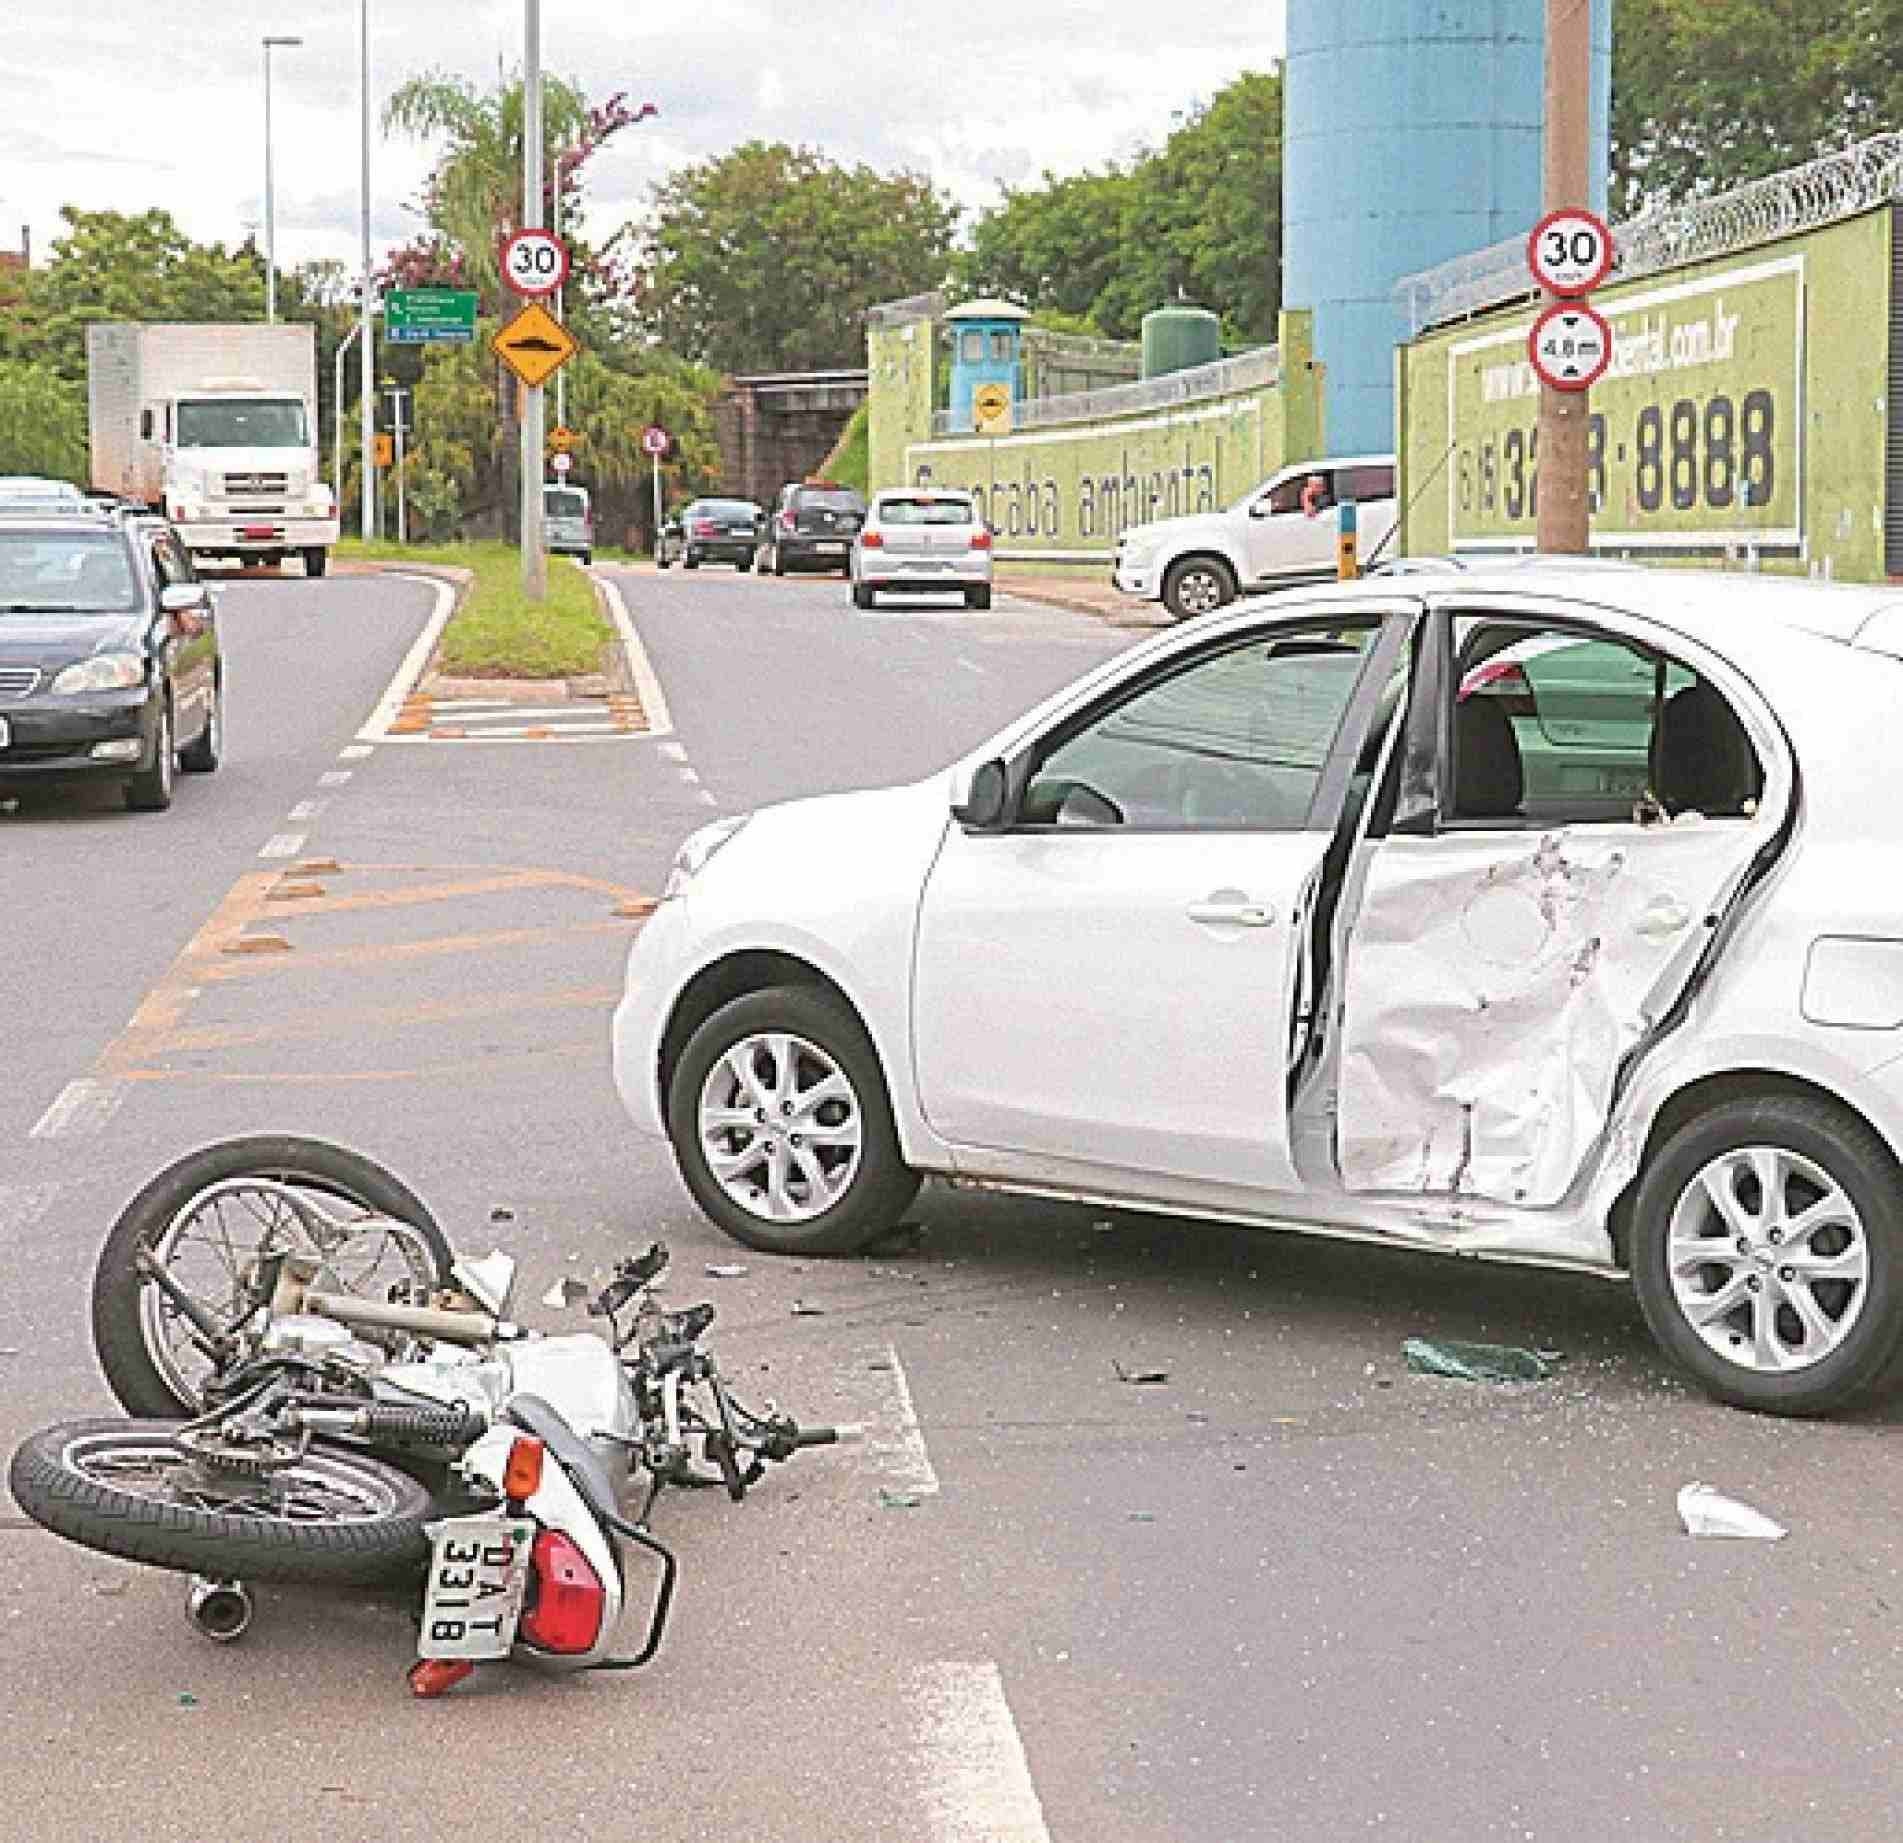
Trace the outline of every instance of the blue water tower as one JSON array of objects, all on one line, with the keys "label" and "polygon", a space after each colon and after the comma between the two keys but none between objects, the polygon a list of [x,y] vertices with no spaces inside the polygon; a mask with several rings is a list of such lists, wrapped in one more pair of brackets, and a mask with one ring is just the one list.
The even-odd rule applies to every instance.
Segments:
[{"label": "blue water tower", "polygon": [[[1315,353],[1326,368],[1325,430],[1331,455],[1389,451],[1394,444],[1393,349],[1407,331],[1392,291],[1399,278],[1528,232],[1542,214],[1542,134],[1544,107],[1544,0],[1287,0],[1287,60],[1284,82],[1284,305],[1313,310]],[[1589,151],[1593,208],[1603,211],[1608,163],[1612,0],[1592,0]]]},{"label": "blue water tower", "polygon": [[1022,326],[1029,317],[1025,309],[999,299],[978,299],[950,309],[945,315],[952,351],[949,404],[953,429],[970,430],[973,425],[973,393],[984,384],[1002,384],[1008,389],[1014,406],[1024,396],[1021,348]]}]

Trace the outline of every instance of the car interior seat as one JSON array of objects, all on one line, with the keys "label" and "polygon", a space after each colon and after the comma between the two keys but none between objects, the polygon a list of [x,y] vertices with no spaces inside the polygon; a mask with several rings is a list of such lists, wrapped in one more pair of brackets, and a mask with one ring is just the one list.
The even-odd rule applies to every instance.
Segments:
[{"label": "car interior seat", "polygon": [[1457,821],[1511,820],[1520,818],[1525,791],[1523,762],[1510,717],[1497,699],[1479,692],[1460,701],[1455,707],[1455,797],[1451,817]]},{"label": "car interior seat", "polygon": [[1746,733],[1727,700],[1702,679],[1675,692],[1664,704],[1652,741],[1651,768],[1653,794],[1671,815],[1693,810],[1709,817],[1741,816],[1753,810],[1762,790],[1762,770]]}]

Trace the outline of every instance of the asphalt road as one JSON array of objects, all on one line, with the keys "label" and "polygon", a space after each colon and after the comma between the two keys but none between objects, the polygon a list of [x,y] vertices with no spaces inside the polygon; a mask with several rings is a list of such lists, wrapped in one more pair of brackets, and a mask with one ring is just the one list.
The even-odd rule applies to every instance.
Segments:
[{"label": "asphalt road", "polygon": [[[662,1508],[685,1569],[673,1637],[648,1671],[576,1682],[492,1669],[435,1705],[406,1697],[409,1627],[400,1604],[271,1592],[244,1644],[215,1649],[186,1628],[177,1580],[90,1556],[0,1517],[9,1838],[435,1838],[448,1829],[782,1843],[1181,1843],[1264,1838],[1869,1839],[1897,1829],[1902,1406],[1830,1427],[1761,1422],[1708,1405],[1665,1372],[1623,1291],[1604,1283],[1009,1200],[923,1196],[916,1242],[852,1262],[789,1262],[742,1254],[692,1211],[665,1155],[626,1133],[607,1072],[607,1025],[639,897],[656,892],[677,839],[708,816],[812,791],[924,774],[1136,635],[1053,609],[852,611],[838,581],[775,581],[708,571],[620,577],[674,723],[667,737],[517,744],[357,739],[435,604],[429,584],[378,579],[241,582],[223,601],[232,677],[227,767],[183,782],[170,814],[126,815],[109,799],[58,799],[0,819],[9,913],[7,1082],[0,1084],[0,1438],[109,1406],[86,1343],[85,1282],[105,1226],[144,1176],[191,1145],[266,1126],[342,1139],[395,1166],[466,1246],[501,1240],[522,1259],[524,1298],[663,1235],[676,1249],[676,1299],[715,1298],[716,1344],[741,1382],[804,1413],[871,1420],[872,1444],[801,1460],[738,1509],[714,1493]],[[1555,1381],[1502,1390],[1409,1375],[1399,1345],[1414,1333],[1563,1349]],[[1697,1478],[1748,1499],[1792,1527],[1781,1544],[1693,1542],[1677,1528],[1674,1493]]]}]

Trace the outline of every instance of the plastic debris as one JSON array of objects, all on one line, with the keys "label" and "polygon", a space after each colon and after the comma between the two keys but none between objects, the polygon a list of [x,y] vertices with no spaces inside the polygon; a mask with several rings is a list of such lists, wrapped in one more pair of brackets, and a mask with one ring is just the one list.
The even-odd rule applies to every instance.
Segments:
[{"label": "plastic debris", "polygon": [[1539,1352],[1518,1347],[1440,1339],[1407,1338],[1402,1347],[1407,1369],[1416,1373],[1474,1382],[1514,1382],[1547,1380],[1552,1373],[1552,1363]]},{"label": "plastic debris", "polygon": [[1786,1528],[1752,1507],[1721,1494],[1711,1487],[1695,1482],[1684,1486],[1677,1495],[1677,1507],[1687,1533],[1696,1536],[1740,1538],[1774,1541],[1783,1539],[1788,1533]]},{"label": "plastic debris", "polygon": [[178,1704],[183,1707],[197,1707],[200,1699],[190,1692],[180,1692],[177,1698]]},{"label": "plastic debris", "polygon": [[564,1277],[549,1288],[542,1296],[542,1302],[545,1306],[556,1309],[568,1309],[586,1300],[589,1295],[589,1286],[571,1277]]},{"label": "plastic debris", "polygon": [[1113,1368],[1119,1380],[1131,1385],[1154,1385],[1168,1382],[1170,1372],[1163,1368],[1149,1368],[1125,1369],[1123,1365],[1113,1359]]},{"label": "plastic debris", "polygon": [[709,1277],[725,1279],[744,1277],[750,1270],[744,1263],[706,1263],[704,1273]]},{"label": "plastic debris", "polygon": [[790,1310],[793,1316],[813,1316],[824,1315],[826,1308],[797,1299],[792,1304]]},{"label": "plastic debris", "polygon": [[920,1493],[881,1487],[878,1493],[878,1500],[882,1508],[891,1509],[906,1509],[919,1507],[923,1501]]}]

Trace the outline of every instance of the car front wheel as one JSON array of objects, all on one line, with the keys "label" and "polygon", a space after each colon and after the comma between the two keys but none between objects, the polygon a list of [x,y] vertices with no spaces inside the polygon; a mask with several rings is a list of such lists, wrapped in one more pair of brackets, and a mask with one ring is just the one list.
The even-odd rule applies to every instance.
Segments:
[{"label": "car front wheel", "polygon": [[765,989],[734,1000],[701,1024],[683,1051],[668,1087],[668,1130],[685,1183],[708,1216],[737,1241],[766,1253],[837,1254],[854,1252],[895,1225],[917,1191],[919,1176],[904,1163],[877,1054],[861,1023],[843,1002],[822,990],[794,986]]},{"label": "car front wheel", "polygon": [[1823,1100],[1781,1095],[1727,1102],[1690,1121],[1671,1138],[1645,1175],[1636,1201],[1630,1254],[1635,1290],[1648,1325],[1664,1349],[1711,1394],[1738,1407],[1793,1416],[1834,1413],[1880,1390],[1896,1371],[1903,1346],[1903,1220],[1896,1160],[1863,1122]]},{"label": "car front wheel", "polygon": [[1171,566],[1164,577],[1162,595],[1166,608],[1179,621],[1212,613],[1236,597],[1236,583],[1227,566],[1217,559],[1198,557],[1183,560]]},{"label": "car front wheel", "polygon": [[136,811],[164,811],[172,805],[176,756],[174,733],[170,706],[161,702],[158,713],[152,755],[148,764],[126,782],[124,793],[127,808]]}]

